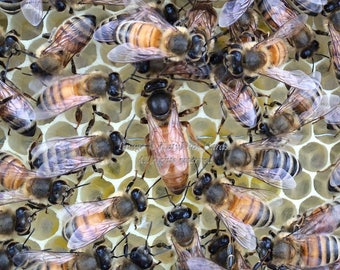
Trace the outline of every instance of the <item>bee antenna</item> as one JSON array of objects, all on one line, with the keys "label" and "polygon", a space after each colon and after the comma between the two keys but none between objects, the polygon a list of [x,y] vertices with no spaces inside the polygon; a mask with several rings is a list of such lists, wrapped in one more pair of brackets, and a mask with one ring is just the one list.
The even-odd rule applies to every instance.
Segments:
[{"label": "bee antenna", "polygon": [[179,206],[181,206],[186,197],[189,187],[193,186],[192,185],[190,181],[189,181],[184,192],[183,197],[180,203],[179,202]]},{"label": "bee antenna", "polygon": [[152,226],[152,222],[151,220],[147,235],[145,242],[145,249],[148,249],[148,240],[151,230]]},{"label": "bee antenna", "polygon": [[[147,195],[152,188],[162,179],[160,178],[158,178],[149,188],[146,192],[145,195]],[[158,199],[171,196],[171,194],[170,196],[167,192],[167,195],[156,198]],[[151,197],[150,199],[152,199]]]},{"label": "bee antenna", "polygon": [[176,207],[176,204],[171,200],[172,194],[171,196],[166,188],[165,187],[165,191],[169,199],[169,202],[174,206],[172,207]]},{"label": "bee antenna", "polygon": [[124,137],[125,140],[127,135],[128,130],[130,127],[136,115],[137,114],[134,114],[127,127],[125,130]]},{"label": "bee antenna", "polygon": [[[116,245],[111,251],[110,253],[113,254],[113,256],[111,257],[118,258],[123,256],[127,257],[128,253],[126,251],[125,253],[126,249],[125,246],[129,246],[128,245],[127,238],[128,237],[130,233],[126,234],[125,233],[124,231],[123,236],[124,236]],[[115,249],[125,240],[126,242],[126,244],[124,245],[124,255],[120,256],[114,256],[114,254]]]}]

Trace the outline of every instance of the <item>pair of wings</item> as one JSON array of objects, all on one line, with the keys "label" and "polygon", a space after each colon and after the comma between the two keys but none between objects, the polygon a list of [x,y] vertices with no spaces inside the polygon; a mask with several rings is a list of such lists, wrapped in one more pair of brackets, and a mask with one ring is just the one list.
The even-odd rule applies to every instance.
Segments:
[{"label": "pair of wings", "polygon": [[[102,24],[94,33],[93,38],[99,42],[111,43],[116,42],[116,37],[114,34],[122,22],[128,21],[132,23],[150,23],[162,31],[170,30],[174,32],[179,30],[170,24],[152,7],[140,0],[130,1],[137,6],[137,9],[131,9],[129,10],[131,14],[126,16],[122,19],[117,18],[115,19],[110,19]],[[108,53],[108,57],[112,62],[132,63],[173,56],[159,48],[153,47],[141,48],[137,47],[129,43],[124,43],[118,45]],[[145,39],[150,37],[141,37]]]},{"label": "pair of wings", "polygon": [[[269,168],[258,166],[258,167],[247,168],[247,167],[243,168],[240,172],[254,177],[260,179],[273,186],[284,189],[292,189],[296,187],[296,183],[292,175],[288,173],[285,169],[281,168]],[[243,143],[242,145],[249,149],[251,151],[256,152],[264,150],[272,149],[276,149],[280,146],[284,146],[287,142],[287,139],[283,137],[272,137],[265,139],[256,141],[249,143]],[[296,159],[293,155],[287,155],[286,154],[287,158]],[[285,151],[281,149],[282,153],[281,154],[285,153]],[[293,162],[293,160],[290,161]]]},{"label": "pair of wings", "polygon": [[224,103],[225,103],[228,110],[232,111],[231,115],[245,127],[251,129],[257,126],[259,119],[257,113],[258,104],[255,92],[241,80],[234,80],[235,84],[233,87],[229,87],[229,85],[225,83],[217,81],[217,84],[223,96]]},{"label": "pair of wings", "polygon": [[[79,148],[86,145],[91,143],[96,136],[77,136],[75,137],[65,137],[55,138],[41,143],[34,147],[31,151],[31,161],[33,162],[38,159],[41,161],[41,165],[35,169],[36,173],[39,177],[46,177],[50,178],[59,176],[74,172],[79,170],[90,165],[97,163],[104,159],[101,157],[92,157],[88,155],[85,156],[81,154]],[[51,153],[48,158],[45,156],[47,153]],[[52,153],[56,153],[57,151],[58,155]]]},{"label": "pair of wings", "polygon": [[[84,224],[72,229],[74,229],[68,242],[67,247],[73,250],[81,248],[95,241],[111,230],[121,225],[131,217],[125,217],[121,219],[112,218],[106,219],[94,224]],[[77,203],[73,205],[66,205],[62,211],[57,214],[59,220],[61,220],[64,225],[69,221],[74,218],[81,216],[87,216],[102,213],[104,210],[112,205],[117,205],[123,196],[117,196],[111,198],[99,201],[94,201],[81,203]]]},{"label": "pair of wings", "polygon": [[[236,216],[237,213],[233,214],[232,212],[228,210],[228,205],[214,205],[210,205],[211,208],[226,226],[232,235],[240,245],[249,250],[255,250],[257,245],[257,239],[252,226],[248,224],[246,224]],[[245,187],[231,185],[227,183],[222,183],[222,186],[227,197],[229,196],[232,197],[251,197],[251,200],[255,200],[263,203],[264,204],[269,198],[272,194],[266,190],[245,188]],[[246,209],[249,206],[245,205]],[[265,205],[266,208],[270,206]],[[239,207],[242,208],[241,204]],[[251,209],[248,210],[251,211]]]},{"label": "pair of wings", "polygon": [[186,171],[188,168],[188,143],[184,136],[183,129],[178,116],[177,107],[175,102],[173,99],[169,120],[167,125],[160,127],[158,122],[153,117],[148,110],[146,114],[149,130],[149,146],[156,165],[161,176],[162,175],[166,175],[172,166],[176,167],[177,170],[182,171]]},{"label": "pair of wings", "polygon": [[[14,116],[15,117],[10,117],[13,118],[17,118],[25,120],[28,122],[35,121],[36,117],[34,110],[32,106],[21,92],[13,86],[13,87],[9,85],[1,80],[0,81],[0,96],[1,100],[3,100],[7,98],[12,98],[10,99],[4,103],[6,107],[7,112]],[[13,120],[15,123],[15,119]],[[2,110],[4,110],[3,107]]]},{"label": "pair of wings", "polygon": [[[56,116],[70,109],[75,107],[80,106],[97,98],[97,96],[83,95],[71,95],[64,97],[61,102],[57,102],[53,103],[49,101],[47,105],[43,100],[47,100],[51,101],[55,98],[52,97],[60,95],[59,91],[68,92],[74,92],[73,88],[85,87],[85,83],[84,80],[90,75],[86,74],[81,75],[75,75],[67,77],[59,78],[42,92],[38,98],[38,101],[40,98],[40,103],[35,107],[36,120],[48,119]],[[58,88],[58,85],[62,85],[62,90]],[[62,83],[66,81],[70,81],[70,83]],[[84,85],[82,86],[82,81]]]}]

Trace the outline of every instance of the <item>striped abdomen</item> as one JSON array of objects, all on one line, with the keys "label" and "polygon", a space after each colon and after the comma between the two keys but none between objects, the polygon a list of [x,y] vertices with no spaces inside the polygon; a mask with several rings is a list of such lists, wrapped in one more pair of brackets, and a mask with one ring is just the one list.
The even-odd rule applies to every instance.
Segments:
[{"label": "striped abdomen", "polygon": [[270,53],[270,64],[273,66],[280,66],[285,63],[287,58],[288,52],[287,46],[283,40],[278,40],[277,42],[269,46],[267,46],[267,48]]},{"label": "striped abdomen", "polygon": [[154,47],[159,48],[161,43],[162,33],[160,29],[152,23],[132,22],[127,21],[123,21],[117,28],[116,33],[116,41],[120,44],[124,43],[128,43],[134,46],[143,48],[148,47]]},{"label": "striped abdomen", "polygon": [[280,168],[284,170],[292,176],[296,175],[301,171],[301,167],[299,162],[296,158],[296,157],[289,153],[285,151],[281,151],[276,149],[264,149],[259,151],[255,157],[254,162],[254,167],[270,168],[271,169]]},{"label": "striped abdomen", "polygon": [[262,0],[258,2],[258,7],[263,17],[267,23],[273,31],[277,31],[281,26],[291,19],[298,15],[298,12],[296,11],[285,1],[284,0],[276,1],[272,4],[270,0]]},{"label": "striped abdomen", "polygon": [[8,154],[2,153],[0,160],[0,182],[3,187],[7,189],[13,190],[17,189],[22,186],[24,182],[28,180],[26,176],[25,178],[25,173],[27,170],[25,166],[20,160],[13,156]]},{"label": "striped abdomen", "polygon": [[340,259],[340,254],[339,250],[340,246],[340,240],[336,236],[332,235],[325,235],[319,234],[321,235],[309,235],[298,241],[301,246],[301,254],[300,262],[301,266],[310,267],[316,267],[325,266],[331,264]]},{"label": "striped abdomen", "polygon": [[256,197],[250,196],[246,193],[243,194],[238,192],[237,196],[233,196],[231,192],[226,196],[228,196],[228,210],[236,217],[242,221],[243,223],[258,227],[269,226],[274,221],[274,217],[272,212],[270,208],[263,202]]}]

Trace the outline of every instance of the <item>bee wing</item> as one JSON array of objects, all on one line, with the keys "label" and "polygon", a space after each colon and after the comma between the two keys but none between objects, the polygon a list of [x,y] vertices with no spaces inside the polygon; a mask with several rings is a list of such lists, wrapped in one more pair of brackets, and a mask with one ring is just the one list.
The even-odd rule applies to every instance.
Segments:
[{"label": "bee wing", "polygon": [[282,26],[282,22],[284,22],[288,21],[293,18],[298,14],[296,10],[286,8],[284,1],[280,0],[262,0],[262,4],[265,10],[270,10],[270,17],[275,23],[278,27]]},{"label": "bee wing", "polygon": [[[80,137],[60,138],[56,138],[42,143],[33,148],[31,152],[32,160],[40,159],[42,162],[41,166],[35,170],[38,176],[45,177],[53,177],[58,176],[69,173],[73,171],[76,171],[82,168],[96,163],[102,161],[102,159],[88,156],[83,156],[79,153],[78,155],[74,155],[74,151],[78,151],[80,147],[86,144],[91,142],[93,136],[78,136]],[[58,152],[58,155],[52,155],[48,158],[42,159],[40,157],[46,155],[47,151],[51,151],[51,149]],[[61,160],[59,156],[68,157]]]},{"label": "bee wing", "polygon": [[110,20],[96,29],[93,35],[93,39],[99,42],[111,43],[116,41],[116,35],[114,34],[117,28],[121,22],[119,19],[112,19],[114,20]]},{"label": "bee wing", "polygon": [[219,18],[219,25],[222,27],[228,27],[236,22],[247,10],[252,4],[255,1],[251,0],[230,0],[232,1],[228,1],[223,5]]},{"label": "bee wing", "polygon": [[30,23],[34,26],[38,26],[41,22],[43,18],[43,9],[42,0],[24,0],[20,3],[21,7],[21,10],[24,16],[27,20]]},{"label": "bee wing", "polygon": [[123,219],[114,219],[110,218],[112,219],[107,219],[98,223],[87,225],[81,225],[76,228],[69,239],[67,244],[68,248],[73,249],[78,249],[83,247],[95,241],[99,238],[101,237],[111,230],[119,226],[127,220]]},{"label": "bee wing", "polygon": [[340,122],[340,105],[337,106],[333,107],[332,107],[330,111],[325,116],[325,121],[329,124],[339,124]]},{"label": "bee wing", "polygon": [[15,265],[19,267],[23,265],[32,265],[38,262],[43,263],[48,263],[52,262],[58,264],[63,264],[69,261],[74,259],[77,255],[77,253],[64,252],[53,252],[49,251],[33,250],[26,250],[20,252],[15,255],[12,259]]},{"label": "bee wing", "polygon": [[122,0],[78,0],[77,3],[78,4],[82,5],[83,4],[101,5],[124,5],[124,1]]},{"label": "bee wing", "polygon": [[329,32],[331,40],[330,52],[332,59],[334,65],[337,70],[340,70],[340,51],[339,47],[340,41],[340,32],[336,30],[333,24],[334,23],[329,22],[328,25]]},{"label": "bee wing", "polygon": [[4,205],[14,203],[25,201],[28,201],[30,198],[25,195],[22,191],[23,190],[17,189],[19,190],[5,190],[0,192],[0,205]]},{"label": "bee wing", "polygon": [[340,185],[340,158],[332,170],[331,173],[329,181],[329,185],[333,187],[339,187]]},{"label": "bee wing", "polygon": [[[142,0],[124,0],[125,2],[125,6],[129,8],[129,12],[131,13],[131,18],[133,18],[133,20],[153,23],[161,29],[164,30],[171,28],[175,30],[177,29],[169,23],[157,12],[155,8],[153,8]],[[136,9],[130,9],[132,8],[130,7],[135,5],[137,7],[137,11]]]},{"label": "bee wing", "polygon": [[223,268],[214,262],[206,258],[202,257],[192,257],[187,260],[187,264],[189,268],[189,270],[203,270],[207,269],[214,270],[222,270],[226,268]]},{"label": "bee wing", "polygon": [[327,0],[307,0],[309,1],[301,0],[295,0],[296,3],[301,6],[305,9],[310,11],[314,13],[319,13],[322,11],[323,7],[323,5],[327,4]]},{"label": "bee wing", "polygon": [[309,91],[310,89],[314,89],[319,87],[320,84],[300,70],[294,70],[290,71],[284,70],[278,67],[272,67],[268,68],[265,70],[261,70],[259,73],[262,75],[275,79],[291,86],[294,87],[305,90]]},{"label": "bee wing", "polygon": [[222,207],[219,209],[215,209],[213,206],[212,208],[228,229],[233,237],[237,240],[240,245],[247,249],[251,250],[255,250],[256,248],[256,237],[253,228],[248,224],[246,224],[241,221],[232,215],[233,214],[226,209]]},{"label": "bee wing", "polygon": [[130,63],[150,60],[155,59],[164,58],[168,56],[165,52],[158,48],[153,47],[141,48],[135,47],[127,43],[125,43],[119,45],[114,48],[108,53],[108,57],[111,61],[115,62],[124,63]]},{"label": "bee wing", "polygon": [[83,215],[90,215],[96,213],[101,212],[106,208],[120,200],[119,196],[111,198],[107,199],[98,201],[93,201],[77,203],[72,205],[65,205],[63,210],[62,211],[58,211],[57,215],[58,219],[62,221],[64,223],[73,217]]},{"label": "bee wing", "polygon": [[243,88],[244,87],[248,87],[241,80],[237,80],[235,87],[229,87],[228,85],[219,82],[217,83],[222,94],[224,98],[224,102],[229,110],[232,110],[233,114],[231,114],[245,126],[249,128],[254,128],[257,124],[258,120],[256,108],[257,100],[255,99],[256,103],[254,106],[251,95],[256,95],[253,92]]},{"label": "bee wing", "polygon": [[292,36],[297,33],[305,27],[305,23],[307,22],[308,16],[307,14],[300,14],[296,16],[295,16],[282,25],[278,30],[274,33],[273,38],[277,38],[284,39]]},{"label": "bee wing", "polygon": [[243,172],[264,181],[269,184],[276,187],[284,189],[292,189],[296,187],[296,183],[294,179],[288,172],[281,168],[269,168],[257,167],[250,170],[245,170],[241,171]]}]

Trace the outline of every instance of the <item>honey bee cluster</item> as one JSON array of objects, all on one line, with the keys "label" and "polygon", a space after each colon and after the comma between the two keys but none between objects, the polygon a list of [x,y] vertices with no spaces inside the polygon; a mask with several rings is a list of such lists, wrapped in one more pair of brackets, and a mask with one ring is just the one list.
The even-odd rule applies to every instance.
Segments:
[{"label": "honey bee cluster", "polygon": [[339,134],[340,126],[340,3],[336,1],[314,0],[276,0],[186,1],[99,0],[47,1],[38,0],[0,1],[0,60],[1,67],[0,90],[1,143],[0,160],[0,269],[276,269],[340,269],[339,207],[340,175]]}]

